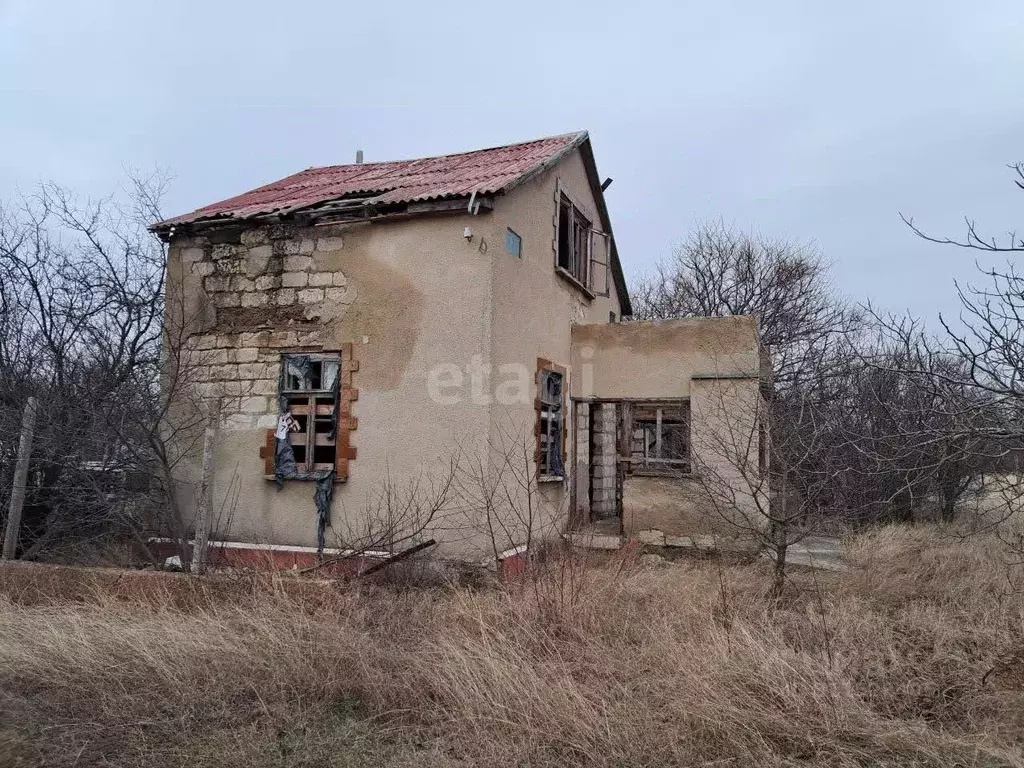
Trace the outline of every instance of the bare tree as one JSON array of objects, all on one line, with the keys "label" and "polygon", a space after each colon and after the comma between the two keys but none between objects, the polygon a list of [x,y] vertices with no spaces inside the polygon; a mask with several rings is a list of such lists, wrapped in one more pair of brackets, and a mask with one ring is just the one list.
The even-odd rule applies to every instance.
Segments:
[{"label": "bare tree", "polygon": [[699,224],[654,274],[641,280],[632,288],[637,319],[662,319],[682,317],[753,315],[759,318],[760,339],[772,356],[775,380],[782,389],[803,377],[842,334],[857,324],[858,313],[836,297],[828,276],[828,264],[813,246],[787,240],[776,240],[741,231],[720,221]]},{"label": "bare tree", "polygon": [[[916,225],[913,217],[902,213],[900,217],[915,234],[924,239],[934,243],[941,244],[982,251],[1002,253],[1024,251],[1024,238],[1019,238],[1015,230],[1007,231],[1005,242],[1001,244],[997,236],[983,235],[979,232],[975,221],[969,217],[965,217],[966,232],[963,238],[936,237],[925,232]],[[1019,190],[1024,190],[1024,162],[1018,162],[1008,166],[1015,173],[1014,184]]]},{"label": "bare tree", "polygon": [[[1001,501],[1002,510],[990,516],[991,526],[1000,531],[1005,520],[1018,516],[1024,496],[1024,479],[1020,474],[1024,454],[1024,279],[1012,262],[1002,267],[977,267],[984,279],[981,284],[956,285],[961,307],[957,320],[941,317],[949,354],[957,358],[967,380],[986,405],[986,417],[980,420],[975,436],[981,468],[990,475],[986,488],[993,489]],[[966,233],[963,238],[936,237],[921,230],[911,217],[901,214],[904,221],[916,235],[928,241],[986,253],[1012,253],[1024,251],[1024,240],[1010,230],[1004,240],[980,233],[974,220],[965,218]],[[1011,165],[1015,187],[1024,191],[1024,162]],[[1011,533],[1011,544],[1024,553],[1019,534]]]},{"label": "bare tree", "polygon": [[709,426],[693,434],[693,476],[703,491],[703,510],[710,528],[754,543],[760,549],[770,552],[774,563],[770,592],[775,599],[782,594],[789,548],[815,532],[822,521],[841,514],[842,499],[834,491],[847,467],[831,458],[836,449],[833,429],[820,421],[832,414],[818,398],[826,398],[827,391],[803,387],[797,396],[784,402],[764,397],[756,382],[724,379],[707,385],[708,391],[702,392],[697,409],[701,420]]},{"label": "bare tree", "polygon": [[[145,552],[145,531],[162,530],[184,539],[184,525],[176,499],[174,469],[190,430],[201,433],[185,413],[171,414],[171,397],[187,398],[192,385],[183,351],[184,329],[165,322],[167,289],[164,246],[145,229],[157,217],[163,177],[135,180],[126,199],[82,200],[52,183],[0,210],[0,427],[8,436],[13,416],[28,396],[35,394],[42,405],[31,469],[22,554],[30,557],[77,548],[96,549],[96,545],[127,537]],[[10,441],[0,438],[0,480],[9,482],[11,462]]]}]

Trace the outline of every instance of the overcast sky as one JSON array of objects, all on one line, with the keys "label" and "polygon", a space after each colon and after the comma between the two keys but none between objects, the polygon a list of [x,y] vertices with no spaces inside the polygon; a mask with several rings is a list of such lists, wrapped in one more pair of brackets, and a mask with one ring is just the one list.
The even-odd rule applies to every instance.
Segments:
[{"label": "overcast sky", "polygon": [[1019,215],[1024,192],[1016,191],[1006,164],[1023,160],[1024,2],[907,0],[882,2],[620,2],[281,2],[0,0],[0,197],[50,178],[91,194],[106,194],[122,183],[125,167],[164,168],[175,176],[165,211],[175,215],[311,166],[350,162],[361,147],[368,161],[443,154],[582,129],[590,130],[600,173],[615,178],[607,194],[624,268],[632,276],[665,256],[696,220],[721,217],[742,227],[816,242],[834,263],[836,286],[850,297],[930,316],[955,308],[952,280],[972,277],[975,254],[920,242],[899,220],[901,210],[935,233],[960,234],[964,213],[997,234],[1024,223]]}]

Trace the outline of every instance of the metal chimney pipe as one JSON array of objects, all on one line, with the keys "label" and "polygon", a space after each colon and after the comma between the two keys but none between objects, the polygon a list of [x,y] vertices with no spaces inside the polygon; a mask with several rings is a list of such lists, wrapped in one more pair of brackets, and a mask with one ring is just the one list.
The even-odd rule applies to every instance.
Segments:
[{"label": "metal chimney pipe", "polygon": [[363,150],[359,149],[361,150],[357,150],[356,154],[356,158],[355,160],[356,164],[362,164],[363,162]]}]

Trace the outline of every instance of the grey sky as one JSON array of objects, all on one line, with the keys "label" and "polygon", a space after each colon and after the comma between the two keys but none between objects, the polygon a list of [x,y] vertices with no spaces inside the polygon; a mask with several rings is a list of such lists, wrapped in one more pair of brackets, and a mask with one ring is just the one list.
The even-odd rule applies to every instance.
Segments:
[{"label": "grey sky", "polygon": [[959,234],[965,212],[996,234],[1016,225],[1024,193],[1015,190],[1005,164],[1023,159],[1024,6],[1019,2],[663,2],[534,2],[246,3],[113,1],[100,3],[0,0],[0,197],[49,178],[92,194],[104,194],[122,182],[124,166],[167,168],[175,177],[166,212],[177,214],[313,165],[351,162],[358,147],[373,161],[472,149],[586,128],[591,131],[600,172],[616,179],[607,195],[627,275],[651,266],[697,219],[716,217],[770,234],[815,240],[834,263],[837,286],[850,297],[931,316],[954,307],[952,279],[972,277],[975,254],[923,243],[908,232],[896,215],[904,210],[938,233]]}]

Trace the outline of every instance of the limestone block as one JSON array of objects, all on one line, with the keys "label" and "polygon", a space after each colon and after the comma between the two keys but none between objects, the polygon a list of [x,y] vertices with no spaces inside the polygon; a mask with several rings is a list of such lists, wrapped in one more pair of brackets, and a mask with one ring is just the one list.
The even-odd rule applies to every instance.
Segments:
[{"label": "limestone block", "polygon": [[238,247],[233,244],[222,244],[213,245],[212,254],[212,258],[216,261],[231,259],[237,255]]},{"label": "limestone block", "polygon": [[251,392],[255,395],[276,395],[278,391],[278,383],[276,379],[260,379],[252,382]]},{"label": "limestone block", "polygon": [[258,355],[257,349],[253,348],[242,348],[235,350],[226,350],[228,353],[228,358],[226,362],[243,363],[256,362]]},{"label": "limestone block", "polygon": [[277,347],[295,346],[298,344],[297,339],[297,333],[289,331],[272,331],[270,335],[266,346]]},{"label": "limestone block", "polygon": [[248,292],[241,294],[241,305],[245,307],[256,307],[266,305],[269,301],[270,297],[267,293],[261,292]]},{"label": "limestone block", "polygon": [[236,307],[241,306],[241,294],[232,292],[223,292],[221,293],[217,293],[214,298],[214,304],[219,307]]},{"label": "limestone block", "polygon": [[263,274],[267,271],[268,265],[273,254],[272,246],[268,245],[260,245],[249,249],[245,256],[245,273],[248,278],[255,278]]},{"label": "limestone block", "polygon": [[245,231],[241,233],[240,238],[242,245],[247,246],[257,246],[269,242],[269,234],[265,228],[253,228]]},{"label": "limestone block", "polygon": [[191,274],[204,277],[211,275],[215,272],[215,266],[212,262],[206,261],[201,261],[191,264]]},{"label": "limestone block", "polygon": [[259,332],[245,332],[241,333],[238,345],[244,347],[260,347],[267,346],[269,342],[270,331],[261,331]]},{"label": "limestone block", "polygon": [[253,280],[241,275],[237,275],[230,278],[230,289],[234,291],[251,291],[255,290],[255,284]]},{"label": "limestone block", "polygon": [[276,428],[279,419],[279,415],[275,409],[273,413],[265,413],[258,416],[256,423],[256,427],[262,429],[271,429]]},{"label": "limestone block", "polygon": [[308,282],[308,274],[304,272],[285,272],[282,276],[282,286],[295,288],[296,287],[305,287]]},{"label": "limestone block", "polygon": [[292,288],[282,288],[275,292],[275,303],[279,306],[289,305],[295,303],[296,299],[296,289]]},{"label": "limestone block", "polygon": [[256,290],[273,290],[279,288],[281,283],[281,278],[277,275],[260,275],[254,279],[254,285]]},{"label": "limestone block", "polygon": [[284,257],[284,269],[287,271],[307,271],[312,265],[312,257],[305,255],[294,255]]},{"label": "limestone block", "polygon": [[232,350],[224,349],[217,349],[209,351],[204,354],[202,361],[206,366],[215,365],[221,365],[229,362],[229,352]]},{"label": "limestone block", "polygon": [[690,548],[694,547],[694,543],[690,536],[665,536],[665,545],[669,547],[677,547]]},{"label": "limestone block", "polygon": [[218,384],[222,388],[224,396],[235,397],[241,397],[250,395],[251,383],[247,381],[227,380]]},{"label": "limestone block", "polygon": [[315,241],[310,238],[305,238],[299,239],[293,238],[284,242],[282,246],[282,252],[286,255],[309,255],[314,251],[315,245]]},{"label": "limestone block", "polygon": [[308,284],[311,286],[331,286],[333,283],[333,273],[327,272],[315,272],[310,274]]},{"label": "limestone block", "polygon": [[333,285],[336,286],[342,287],[346,286],[348,281],[346,276],[340,272],[331,273],[333,276]]},{"label": "limestone block", "polygon": [[324,300],[324,289],[320,288],[309,288],[298,291],[297,295],[299,303],[304,304],[313,304]]},{"label": "limestone block", "polygon": [[239,376],[238,374],[239,366],[232,364],[221,365],[211,366],[214,377],[219,380],[230,381],[234,381],[238,380]]}]

